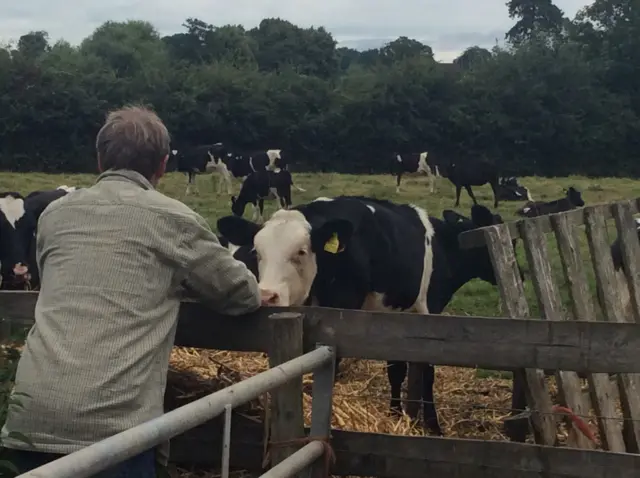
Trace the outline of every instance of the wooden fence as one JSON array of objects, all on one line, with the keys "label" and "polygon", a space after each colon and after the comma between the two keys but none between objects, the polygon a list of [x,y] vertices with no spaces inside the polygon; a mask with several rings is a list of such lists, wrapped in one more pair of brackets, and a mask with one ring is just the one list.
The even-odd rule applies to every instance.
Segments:
[{"label": "wooden fence", "polygon": [[[551,321],[574,320],[578,318],[585,321],[605,320],[610,323],[635,323],[640,316],[640,248],[633,214],[639,212],[640,198],[611,204],[586,207],[568,212],[538,217],[464,233],[459,238],[462,247],[475,247],[488,244],[496,274],[505,316],[528,317],[530,312],[523,283],[517,269],[512,240],[520,238],[523,244],[541,317]],[[617,377],[617,391],[611,384],[607,375],[592,369],[587,376],[590,400],[581,391],[581,384],[577,374],[558,364],[555,376],[562,401],[577,414],[586,416],[592,406],[596,416],[612,418],[598,420],[599,433],[604,448],[612,451],[637,453],[640,448],[640,377],[635,373],[620,373]],[[512,408],[516,410],[524,408],[525,400],[532,412],[523,413],[507,429],[511,439],[523,442],[526,436],[530,418],[537,443],[552,445],[556,439],[556,429],[551,412],[552,405],[543,373],[539,368],[524,368],[514,374],[514,393]],[[567,313],[563,308],[557,281],[553,276],[546,233],[554,233],[564,280],[568,284],[571,310]],[[615,221],[617,234],[621,241],[624,275],[621,282],[614,272],[606,221],[612,217]],[[600,316],[593,300],[581,254],[579,226],[583,225],[594,270]],[[572,429],[570,445],[588,449],[592,443]],[[614,340],[603,350],[603,354],[615,354],[620,342]],[[628,297],[631,313],[625,316],[622,297]],[[622,415],[617,421],[616,400],[619,395]]]},{"label": "wooden fence", "polygon": [[[640,328],[634,324],[575,321],[544,321],[533,319],[462,317],[397,313],[380,313],[322,308],[290,308],[286,311],[303,313],[302,337],[292,337],[287,349],[301,353],[312,350],[319,343],[333,346],[340,357],[382,360],[388,359],[503,370],[519,368],[561,369],[584,373],[603,372],[640,372]],[[331,443],[337,458],[331,474],[398,478],[433,475],[457,478],[495,477],[524,478],[540,477],[585,478],[611,476],[630,478],[640,469],[640,455],[625,454],[505,442],[427,437],[411,437],[333,430]],[[217,315],[196,302],[185,301],[182,305],[175,345],[238,351],[269,352],[271,344],[268,315],[285,309],[270,308],[242,317],[229,318]],[[173,461],[218,466],[222,432],[221,422],[215,420],[171,440]],[[264,449],[264,426],[235,415],[231,433],[231,466],[261,472]],[[0,316],[27,324],[32,321],[37,292],[0,292]],[[298,436],[303,437],[301,382],[291,386],[288,415]]]}]

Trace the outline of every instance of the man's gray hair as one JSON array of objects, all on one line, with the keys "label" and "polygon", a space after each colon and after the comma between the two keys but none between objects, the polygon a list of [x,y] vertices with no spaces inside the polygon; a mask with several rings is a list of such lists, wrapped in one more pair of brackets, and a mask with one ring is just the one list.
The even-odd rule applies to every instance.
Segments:
[{"label": "man's gray hair", "polygon": [[165,156],[169,154],[170,142],[170,135],[165,125],[155,112],[145,107],[139,106],[127,106],[111,112],[107,116],[105,123],[97,134],[96,143],[96,150],[103,170],[114,169],[112,170],[125,169],[137,171],[149,180],[158,169]]}]

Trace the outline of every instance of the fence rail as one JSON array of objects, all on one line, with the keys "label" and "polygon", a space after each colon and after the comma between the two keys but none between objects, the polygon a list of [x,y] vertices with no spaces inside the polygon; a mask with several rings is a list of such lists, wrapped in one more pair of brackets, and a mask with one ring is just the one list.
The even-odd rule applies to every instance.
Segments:
[{"label": "fence rail", "polygon": [[[280,311],[299,312],[304,314],[303,341],[305,351],[313,350],[317,342],[336,347],[339,357],[378,360],[393,360],[413,362],[426,362],[436,365],[471,367],[499,370],[511,370],[519,368],[535,368],[553,370],[568,370],[583,373],[609,372],[640,372],[640,328],[634,323],[620,323],[499,318],[374,312],[313,307],[261,309],[255,313],[232,319],[218,315],[197,302],[184,301],[181,308],[175,342],[177,346],[249,352],[269,352],[270,338],[268,315]],[[19,319],[18,323],[31,324],[38,292],[0,292],[0,316],[6,320]]]}]

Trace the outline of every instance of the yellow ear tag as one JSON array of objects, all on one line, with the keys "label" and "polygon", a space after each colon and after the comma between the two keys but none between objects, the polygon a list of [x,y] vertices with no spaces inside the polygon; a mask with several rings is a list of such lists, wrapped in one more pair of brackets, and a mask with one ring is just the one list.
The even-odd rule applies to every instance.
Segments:
[{"label": "yellow ear tag", "polygon": [[324,250],[327,252],[334,254],[338,253],[339,243],[339,241],[336,233],[333,233],[331,237],[327,241],[324,246]]}]

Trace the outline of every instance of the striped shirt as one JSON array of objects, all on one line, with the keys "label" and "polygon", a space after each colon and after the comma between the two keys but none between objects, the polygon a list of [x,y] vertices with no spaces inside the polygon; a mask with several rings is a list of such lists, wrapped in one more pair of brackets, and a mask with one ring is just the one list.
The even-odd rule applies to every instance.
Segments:
[{"label": "striped shirt", "polygon": [[102,173],[92,187],[72,192],[49,205],[38,220],[37,261],[41,277],[41,288],[35,309],[35,323],[29,332],[17,370],[14,391],[29,394],[19,398],[24,408],[11,406],[1,434],[3,444],[9,448],[32,449],[22,442],[7,437],[8,431],[15,430],[28,436],[40,452],[69,453],[163,414],[163,402],[169,358],[174,339],[183,283],[200,296],[205,303],[217,312],[233,316],[248,313],[260,307],[260,298],[256,278],[222,246],[204,219],[185,205],[160,193],[140,174],[126,169]]}]

